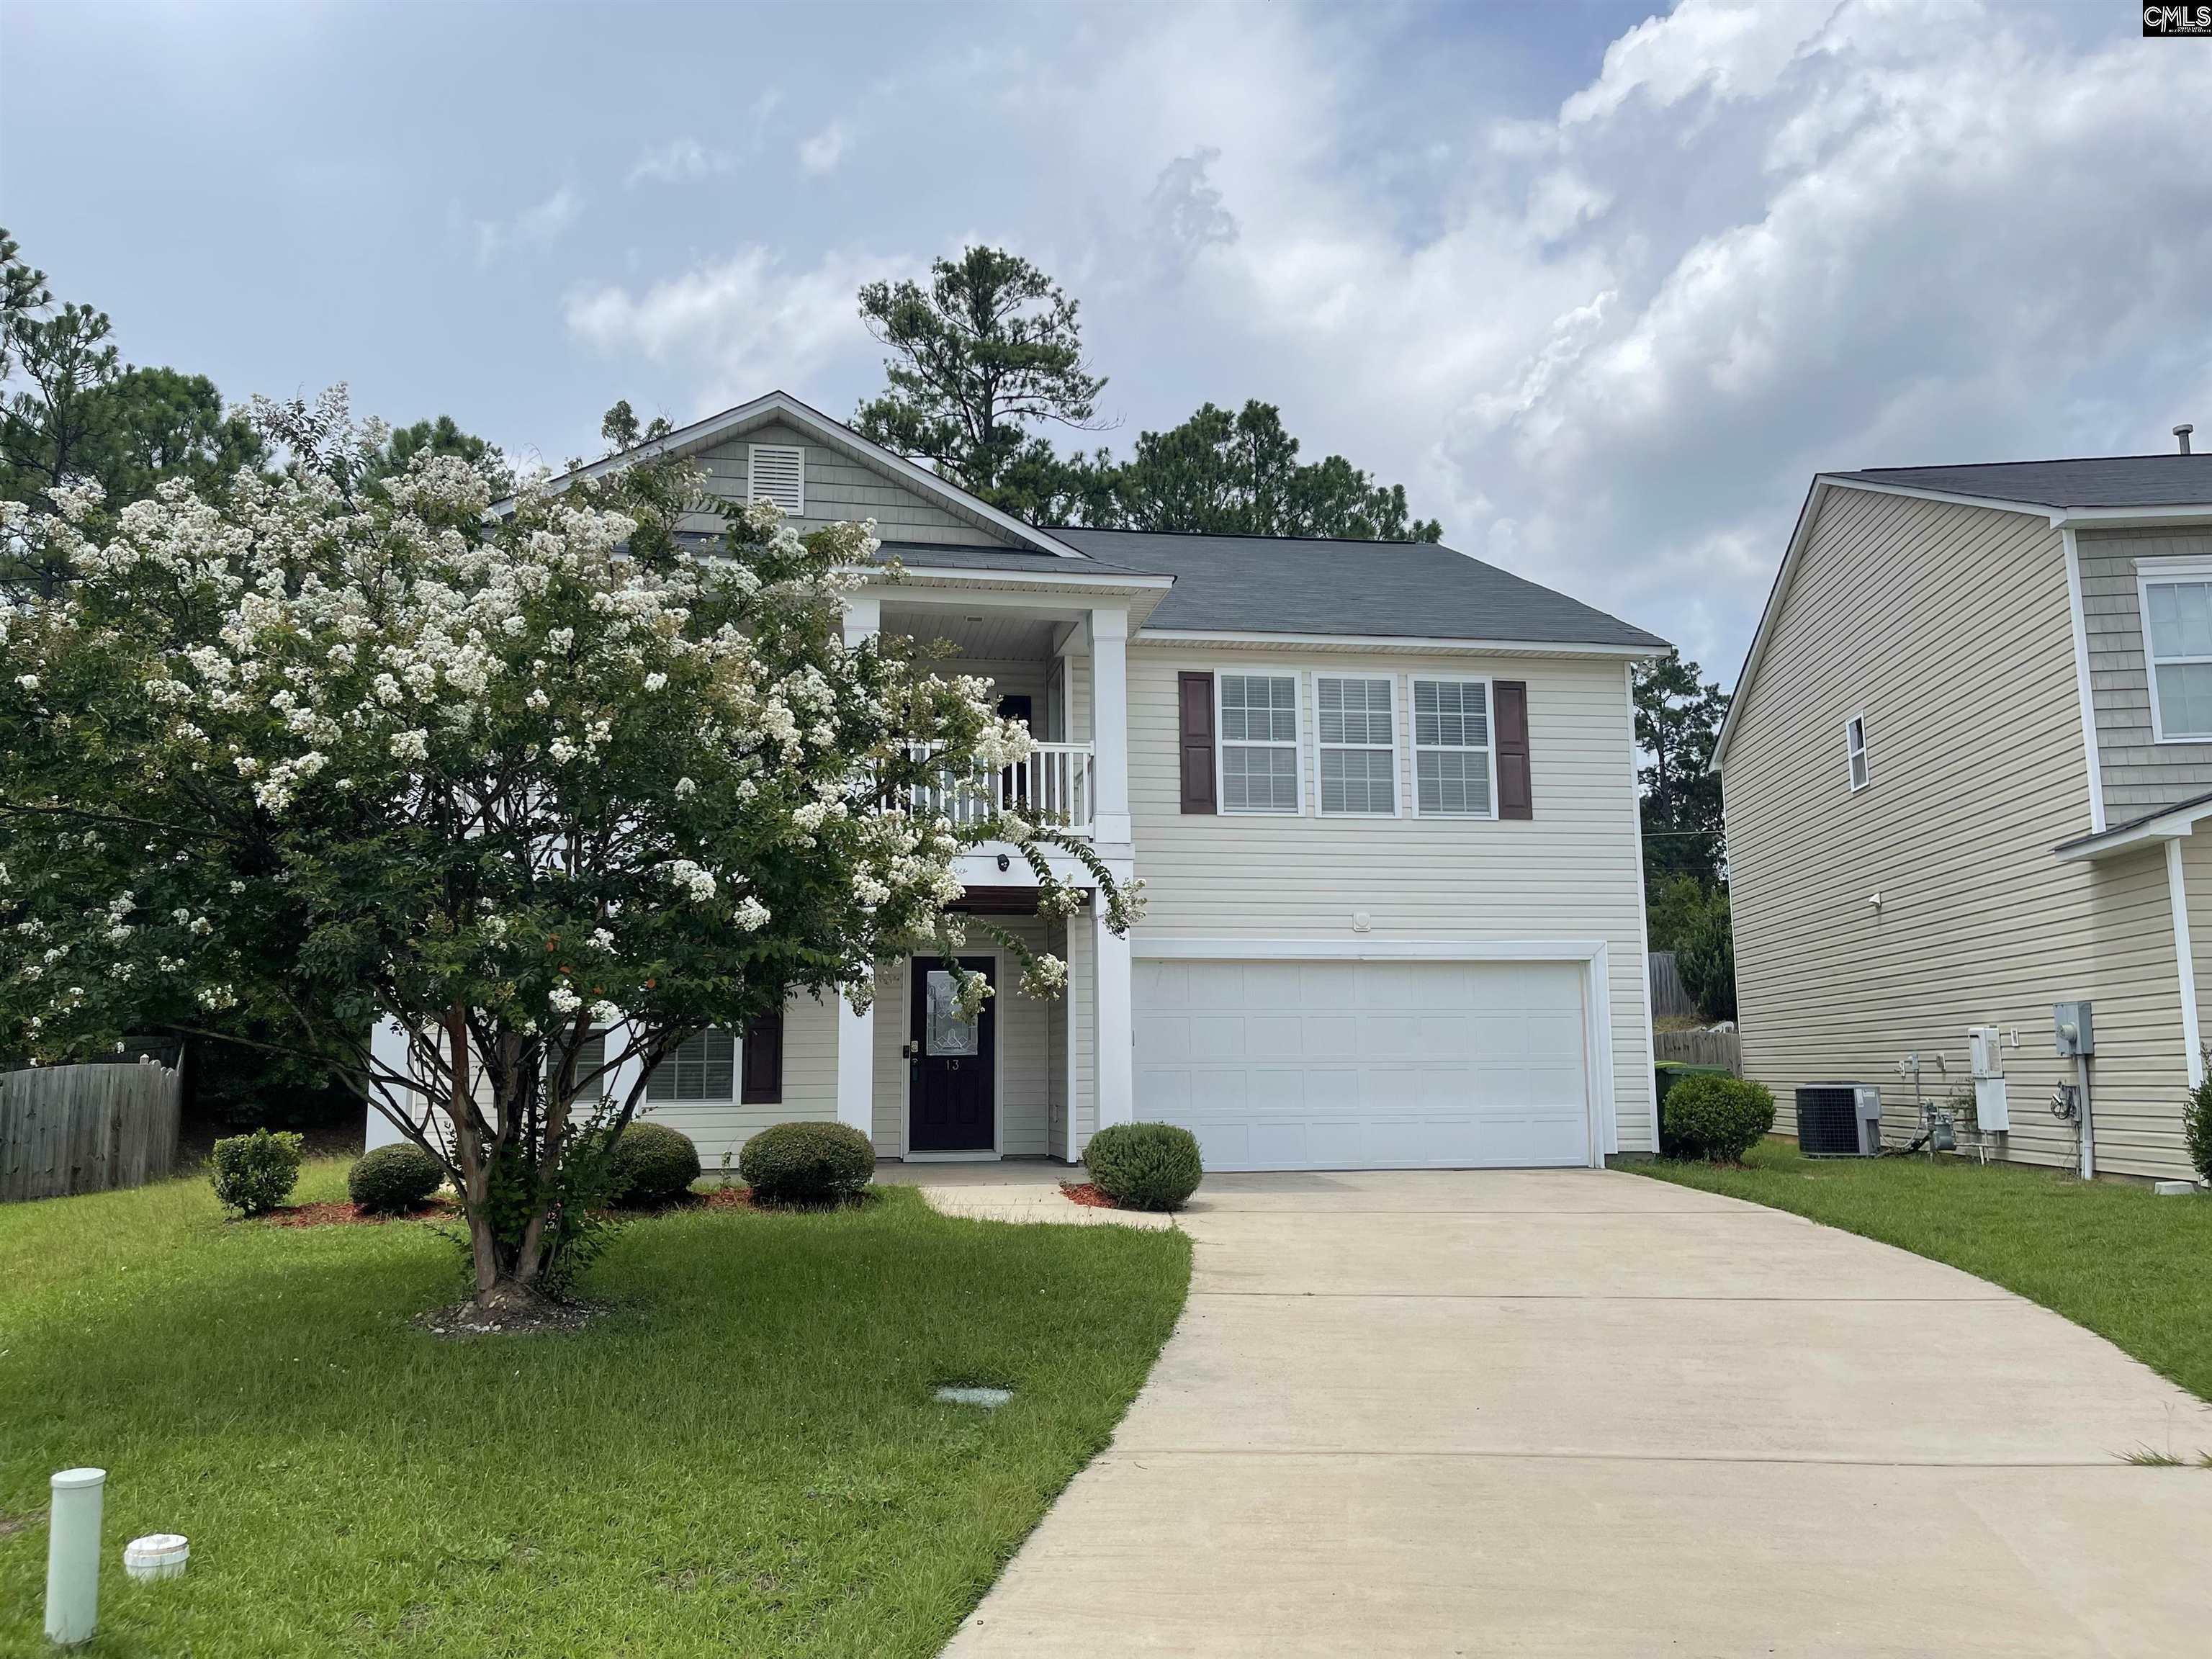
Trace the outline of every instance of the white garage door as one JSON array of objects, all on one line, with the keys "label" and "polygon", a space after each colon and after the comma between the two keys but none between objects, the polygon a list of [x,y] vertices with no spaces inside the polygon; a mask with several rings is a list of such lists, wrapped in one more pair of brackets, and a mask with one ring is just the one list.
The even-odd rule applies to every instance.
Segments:
[{"label": "white garage door", "polygon": [[1200,961],[1139,959],[1134,965],[1134,1115],[1182,1125],[1196,1133],[1208,1170],[1587,1165],[1590,1158],[1582,964],[1555,963]]}]

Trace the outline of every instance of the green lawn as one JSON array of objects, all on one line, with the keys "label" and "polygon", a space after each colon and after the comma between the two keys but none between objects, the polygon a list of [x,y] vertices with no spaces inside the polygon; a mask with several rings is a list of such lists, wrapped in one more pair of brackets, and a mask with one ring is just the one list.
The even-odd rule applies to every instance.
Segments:
[{"label": "green lawn", "polygon": [[[421,1222],[293,1231],[222,1219],[203,1179],[0,1209],[0,1652],[40,1647],[47,1474],[73,1463],[108,1468],[101,1632],[90,1653],[141,1656],[922,1655],[938,1649],[1073,1473],[1103,1445],[1168,1335],[1188,1286],[1188,1243],[1181,1233],[953,1222],[896,1188],[866,1209],[805,1216],[689,1211],[627,1227],[584,1288],[618,1310],[585,1333],[449,1341],[410,1328],[409,1316],[459,1295],[456,1248]],[[122,1544],[155,1529],[189,1534],[192,1564],[183,1580],[140,1587],[120,1573]],[[995,1413],[933,1402],[932,1386],[950,1381],[1003,1383],[1017,1398]],[[310,1164],[297,1198],[342,1197],[342,1164]]]},{"label": "green lawn", "polygon": [[2156,1197],[2145,1188],[2106,1182],[2087,1183],[2054,1171],[1950,1158],[1807,1159],[1788,1143],[1770,1139],[1753,1150],[1742,1169],[1663,1161],[1632,1166],[1642,1174],[1779,1208],[1945,1262],[2014,1291],[2099,1334],[2195,1394],[2212,1401],[2212,1199]]}]

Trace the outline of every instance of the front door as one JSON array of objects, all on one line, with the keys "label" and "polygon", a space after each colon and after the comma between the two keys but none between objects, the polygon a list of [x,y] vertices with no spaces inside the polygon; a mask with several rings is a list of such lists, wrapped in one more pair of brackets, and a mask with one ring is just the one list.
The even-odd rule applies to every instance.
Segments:
[{"label": "front door", "polygon": [[[942,962],[918,957],[914,961],[908,1150],[914,1152],[990,1152],[994,1146],[995,998],[987,1000],[974,1023],[958,1018],[957,981]],[[962,966],[995,985],[994,963],[988,958],[960,958]]]}]

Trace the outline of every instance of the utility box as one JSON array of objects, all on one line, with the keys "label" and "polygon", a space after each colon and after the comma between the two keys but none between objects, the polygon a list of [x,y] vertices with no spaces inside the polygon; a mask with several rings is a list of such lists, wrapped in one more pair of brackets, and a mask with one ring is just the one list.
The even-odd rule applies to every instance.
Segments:
[{"label": "utility box", "polygon": [[2091,1001],[2087,1000],[2058,1003],[2053,1006],[2055,1052],[2061,1057],[2093,1056],[2095,1053]]},{"label": "utility box", "polygon": [[1994,1025],[1969,1027],[1971,1065],[1976,1124],[1984,1133],[2010,1131],[2007,1086],[2002,1063],[2002,1030]]}]

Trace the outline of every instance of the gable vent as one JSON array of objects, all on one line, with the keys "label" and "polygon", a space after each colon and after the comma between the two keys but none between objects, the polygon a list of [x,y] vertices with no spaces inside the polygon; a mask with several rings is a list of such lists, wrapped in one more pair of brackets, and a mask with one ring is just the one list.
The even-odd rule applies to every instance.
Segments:
[{"label": "gable vent", "polygon": [[748,500],[768,499],[788,516],[803,516],[805,511],[804,450],[799,447],[750,445],[747,494]]}]

